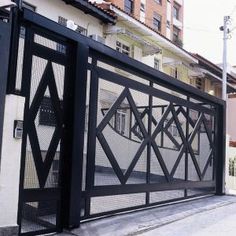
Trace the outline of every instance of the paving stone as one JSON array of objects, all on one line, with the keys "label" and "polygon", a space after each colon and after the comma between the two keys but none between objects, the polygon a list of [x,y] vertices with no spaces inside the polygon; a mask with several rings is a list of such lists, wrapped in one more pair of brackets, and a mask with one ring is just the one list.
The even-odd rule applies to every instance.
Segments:
[{"label": "paving stone", "polygon": [[[118,215],[111,217],[97,220],[85,223],[82,223],[80,228],[72,230],[70,234],[64,234],[65,235],[95,236],[121,236],[142,235],[159,235],[162,228],[175,223],[177,224],[183,220],[196,216],[199,217],[199,214],[205,214],[214,210],[226,208],[231,206],[235,206],[235,217],[236,215],[236,197],[230,196],[213,196],[211,197],[203,198],[191,201],[160,207],[138,211],[126,214]],[[177,235],[185,236],[182,234],[166,234],[169,236],[179,236]],[[188,233],[193,229],[190,226]],[[155,230],[159,230],[157,234],[156,234]],[[63,234],[59,235],[62,236]]]}]

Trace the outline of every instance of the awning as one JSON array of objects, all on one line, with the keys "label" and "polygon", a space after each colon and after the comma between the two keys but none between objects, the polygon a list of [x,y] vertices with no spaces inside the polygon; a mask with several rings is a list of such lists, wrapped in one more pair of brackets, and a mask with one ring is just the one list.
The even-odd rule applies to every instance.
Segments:
[{"label": "awning", "polygon": [[106,34],[110,34],[123,35],[129,38],[138,43],[142,46],[143,52],[143,56],[152,55],[163,52],[161,51],[163,50],[156,45],[150,43],[141,37],[131,32],[125,28],[113,26],[110,26],[106,32]]}]

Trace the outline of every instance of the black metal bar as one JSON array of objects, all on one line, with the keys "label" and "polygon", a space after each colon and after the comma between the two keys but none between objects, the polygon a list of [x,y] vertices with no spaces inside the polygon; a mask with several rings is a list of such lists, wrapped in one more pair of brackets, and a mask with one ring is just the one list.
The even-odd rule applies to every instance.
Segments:
[{"label": "black metal bar", "polygon": [[[190,113],[189,108],[186,108],[186,115],[185,117],[186,121],[186,125],[185,136],[186,140],[189,140],[189,127]],[[188,146],[186,146],[185,153],[185,181],[188,181],[188,168],[189,170],[188,163],[189,165],[188,158]],[[187,189],[185,189],[185,197],[189,196],[188,195]],[[189,101],[189,97],[187,97],[188,102]]]},{"label": "black metal bar", "polygon": [[[90,86],[89,103],[89,113],[88,130],[87,151],[87,156],[86,177],[86,185],[85,189],[89,192],[92,188],[94,184],[95,167],[96,149],[97,119],[98,105],[98,101],[99,85],[98,76],[95,70],[92,70],[91,73]],[[85,199],[85,214],[87,217],[90,213],[90,199],[89,197]],[[97,58],[93,56],[92,61],[92,65],[95,67],[97,64]]]},{"label": "black metal bar", "polygon": [[216,132],[217,142],[217,147],[216,174],[216,195],[224,195],[225,193],[225,162],[226,142],[226,106],[225,104],[222,106],[218,106],[217,113],[217,122],[216,120],[217,126]]},{"label": "black metal bar", "polygon": [[125,77],[123,76],[99,67],[98,69],[97,67],[97,71],[100,77],[108,81],[118,84],[122,86],[128,87],[131,89],[133,89],[153,96],[173,103],[178,103],[179,105],[188,107],[192,109],[200,111],[214,116],[215,115],[215,111],[205,107],[203,107],[197,104],[190,101],[186,101],[185,99],[172,95],[170,97],[170,94],[156,88],[152,88],[139,82],[129,79],[129,80]]},{"label": "black metal bar", "polygon": [[[102,131],[109,122],[113,115],[116,114],[117,109],[118,109],[122,102],[124,100],[128,93],[128,90],[126,89],[124,89],[118,98],[106,114],[103,119],[100,123],[97,128],[97,133],[103,132]],[[115,116],[116,118],[116,115]]]},{"label": "black metal bar", "polygon": [[[210,188],[212,189],[206,188],[209,189],[206,193],[192,195],[192,196],[185,197],[172,199],[171,200],[161,201],[154,203],[149,204],[149,208],[161,206],[164,206],[168,204],[172,203],[172,205],[181,203],[179,202],[185,200],[186,200],[190,201],[200,197],[211,197],[214,193],[214,188]],[[90,216],[87,218],[83,217],[82,219],[84,223],[90,220],[94,219],[99,218],[99,219],[114,215],[118,213],[120,213],[121,210],[112,210],[114,211],[109,211],[101,213],[94,214]],[[130,212],[139,210],[143,210],[147,209],[147,206],[145,205],[141,205],[139,206],[124,208],[122,210],[125,214],[125,212],[130,213]]]},{"label": "black metal bar", "polygon": [[148,192],[146,191],[153,192],[158,191],[175,190],[189,188],[199,188],[214,187],[216,182],[212,181],[182,181],[180,182],[161,183],[145,184],[136,184],[118,185],[100,186],[96,186],[89,192],[87,192],[87,196],[93,197],[98,196],[108,196],[115,195],[128,194],[135,193]]},{"label": "black metal bar", "polygon": [[[164,124],[163,122],[161,133],[161,142],[160,146],[163,147],[164,147]],[[163,107],[161,107],[161,115],[163,116],[165,108]]]},{"label": "black metal bar", "polygon": [[20,27],[20,22],[19,18],[20,12],[17,8],[13,8],[11,11],[11,17],[10,15],[12,25],[10,41],[11,43],[10,49],[11,53],[10,52],[9,67],[8,81],[7,88],[7,93],[12,94],[14,94],[15,90],[16,78],[17,65],[18,55],[19,39]]},{"label": "black metal bar", "polygon": [[[30,27],[26,27],[25,41],[24,56],[23,61],[22,78],[24,78],[23,82],[22,80],[23,91],[26,98],[25,102],[24,115],[24,121],[26,121],[28,117],[29,108],[30,100],[30,90],[32,67],[32,50],[31,50],[33,39],[33,35],[34,35]],[[17,219],[19,227],[19,234],[21,231],[21,223],[22,215],[23,203],[22,196],[24,189],[25,166],[27,151],[26,152],[27,143],[27,136],[28,136],[27,132],[29,125],[29,123],[25,122],[23,124],[23,133],[21,149],[21,160],[20,175],[19,194],[18,215],[18,219]]]},{"label": "black metal bar", "polygon": [[98,139],[104,151],[104,152],[109,160],[112,166],[114,171],[116,174],[118,178],[121,183],[121,184],[125,184],[127,178],[125,178],[121,169],[116,159],[107,142],[103,134],[102,133],[98,133],[97,136]]},{"label": "black metal bar", "polygon": [[67,62],[68,58],[63,54],[52,49],[46,47],[42,45],[35,43],[34,43],[32,47],[33,54],[36,56],[38,56],[47,60],[53,61],[55,63],[65,65]]},{"label": "black metal bar", "polygon": [[[146,180],[147,184],[150,184],[150,179],[151,165],[151,161],[152,147],[150,139],[149,140],[147,147],[147,159],[146,164],[147,162],[146,173]],[[153,105],[153,97],[149,95],[149,99],[148,104],[149,109],[147,110],[148,118],[148,136],[151,137],[152,133],[152,129]],[[146,192],[146,204],[148,205],[150,202],[150,196],[149,192]],[[153,83],[151,81],[149,85],[151,87],[153,87]]]},{"label": "black metal bar", "polygon": [[0,85],[1,83],[0,90],[0,164],[1,162],[1,156],[2,144],[3,126],[4,118],[5,100],[7,83],[8,71],[8,65],[10,53],[10,39],[9,41],[10,35],[11,27],[10,23],[5,23],[2,21],[0,21],[0,66]]},{"label": "black metal bar", "polygon": [[60,190],[57,188],[48,188],[44,189],[25,189],[23,192],[22,196],[22,200],[25,202],[34,202],[52,200],[56,200],[60,199]]},{"label": "black metal bar", "polygon": [[86,104],[86,99],[87,77],[87,69],[86,65],[88,60],[88,54],[89,50],[87,46],[82,44],[78,44],[77,50],[76,71],[76,77],[74,95],[74,111],[73,144],[73,148],[71,166],[70,196],[70,202],[69,206],[70,210],[69,219],[69,227],[77,227],[80,225],[81,205],[82,180],[83,164],[83,160],[84,134],[85,126]]},{"label": "black metal bar", "polygon": [[187,84],[177,80],[174,80],[169,76],[142,63],[132,59],[127,56],[123,55],[112,49],[96,42],[95,41],[77,33],[71,30],[61,26],[55,22],[52,21],[29,10],[25,9],[23,15],[24,19],[44,28],[46,28],[57,34],[64,36],[69,39],[76,41],[82,42],[88,45],[94,53],[99,52],[100,54],[99,59],[107,56],[107,60],[111,62],[109,63],[115,62],[116,66],[122,65],[126,70],[130,70],[136,74],[142,74],[143,77],[151,79],[155,82],[162,85],[174,90],[178,92],[178,91],[186,95],[191,94],[194,98],[202,100],[206,100],[210,103],[217,104],[223,104],[223,101],[217,97],[211,96]]}]

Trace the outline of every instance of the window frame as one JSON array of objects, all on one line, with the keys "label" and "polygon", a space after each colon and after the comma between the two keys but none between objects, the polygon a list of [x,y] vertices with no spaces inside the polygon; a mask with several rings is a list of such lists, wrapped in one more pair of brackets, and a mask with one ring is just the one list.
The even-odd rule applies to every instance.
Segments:
[{"label": "window frame", "polygon": [[119,40],[116,40],[116,50],[120,52],[121,53],[128,55],[126,56],[131,56],[131,46],[124,43]]},{"label": "window frame", "polygon": [[162,0],[154,0],[157,4],[162,5]]},{"label": "window frame", "polygon": [[160,15],[156,12],[154,12],[153,15],[153,28],[156,30],[161,31],[162,27],[161,25],[162,23],[162,19],[161,15]]},{"label": "window frame", "polygon": [[174,18],[178,20],[180,19],[180,10],[181,6],[179,5],[175,2],[174,1],[173,10],[173,18]]},{"label": "window frame", "polygon": [[116,112],[115,124],[115,128],[117,132],[123,135],[125,134],[126,129],[126,125],[127,113],[122,110],[118,109]]},{"label": "window frame", "polygon": [[154,69],[159,70],[160,70],[160,59],[159,59],[155,57],[154,58]]},{"label": "window frame", "polygon": [[146,9],[146,5],[145,4],[141,2],[140,5],[140,12],[141,12],[145,13]]},{"label": "window frame", "polygon": [[133,14],[134,10],[134,1],[132,0],[124,0],[124,11],[129,14]]},{"label": "window frame", "polygon": [[180,40],[180,34],[181,30],[178,28],[174,26],[173,27],[173,41],[176,42],[179,40]]}]

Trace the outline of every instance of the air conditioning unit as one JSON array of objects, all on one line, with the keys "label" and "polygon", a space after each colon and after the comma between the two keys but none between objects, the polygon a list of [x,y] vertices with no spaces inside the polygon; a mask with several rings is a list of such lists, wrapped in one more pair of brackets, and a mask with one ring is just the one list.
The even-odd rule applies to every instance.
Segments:
[{"label": "air conditioning unit", "polygon": [[93,35],[88,36],[94,40],[103,44],[105,44],[105,39],[102,37],[96,34],[91,34]]}]

